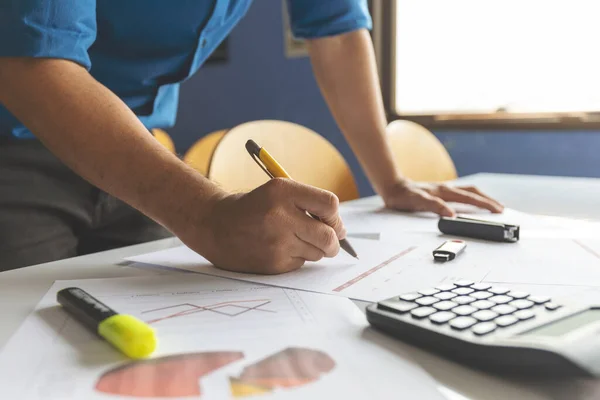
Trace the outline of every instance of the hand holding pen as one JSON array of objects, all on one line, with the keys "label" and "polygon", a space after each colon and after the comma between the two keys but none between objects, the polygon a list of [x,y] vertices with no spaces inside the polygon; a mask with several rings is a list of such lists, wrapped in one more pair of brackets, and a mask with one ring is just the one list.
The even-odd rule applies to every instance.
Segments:
[{"label": "hand holding pen", "polygon": [[[181,239],[191,248],[201,254],[219,268],[237,272],[268,274],[277,274],[291,271],[299,268],[307,261],[318,261],[324,257],[332,257],[338,254],[340,248],[339,237],[345,237],[345,229],[339,216],[337,197],[327,191],[299,183],[289,179],[273,179],[249,193],[228,195],[215,200],[203,221],[199,223],[191,223],[190,226],[202,226],[202,230],[194,230],[189,237],[180,235]],[[327,223],[320,222],[310,217],[305,211],[318,216]]]}]

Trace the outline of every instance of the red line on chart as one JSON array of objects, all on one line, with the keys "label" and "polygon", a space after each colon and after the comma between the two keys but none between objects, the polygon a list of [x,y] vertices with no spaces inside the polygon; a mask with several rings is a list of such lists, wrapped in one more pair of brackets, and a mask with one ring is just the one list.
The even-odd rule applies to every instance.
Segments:
[{"label": "red line on chart", "polygon": [[[144,314],[179,307],[191,307],[191,309],[183,310],[167,316],[147,321],[148,324],[156,323],[164,320],[188,315],[196,313],[208,311],[219,314],[231,317],[235,317],[250,311],[258,311],[272,313],[277,312],[275,311],[259,308],[272,302],[268,299],[256,299],[254,300],[244,300],[223,302],[204,306],[194,305],[196,304],[186,303],[143,311],[142,314]],[[224,307],[233,307],[241,309],[241,311],[234,313],[227,313],[218,310]],[[252,302],[261,302],[260,304],[250,307],[239,304],[241,303],[249,303]]]},{"label": "red line on chart", "polygon": [[576,239],[573,239],[574,242],[585,250],[589,253],[596,257],[596,258],[600,259],[600,254],[588,246]]},{"label": "red line on chart", "polygon": [[340,292],[344,290],[363,279],[396,260],[409,253],[417,248],[417,246],[413,246],[408,248],[400,253],[396,255],[376,266],[365,272],[361,274],[349,281],[332,290],[335,292]]}]

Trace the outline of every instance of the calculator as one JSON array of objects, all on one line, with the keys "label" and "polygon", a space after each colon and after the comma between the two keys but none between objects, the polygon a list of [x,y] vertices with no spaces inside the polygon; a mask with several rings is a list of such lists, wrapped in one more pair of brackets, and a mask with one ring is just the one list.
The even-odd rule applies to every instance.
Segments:
[{"label": "calculator", "polygon": [[537,295],[509,288],[464,280],[460,280],[393,297],[367,306],[367,318],[371,326],[401,340],[439,354],[449,359],[488,371],[508,375],[577,376],[600,377],[600,305],[559,303],[552,300],[549,296]]}]

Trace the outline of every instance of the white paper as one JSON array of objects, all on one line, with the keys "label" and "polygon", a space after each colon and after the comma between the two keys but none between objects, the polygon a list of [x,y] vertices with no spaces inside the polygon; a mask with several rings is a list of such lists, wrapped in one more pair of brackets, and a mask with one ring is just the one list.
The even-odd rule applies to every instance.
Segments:
[{"label": "white paper", "polygon": [[299,270],[282,275],[270,276],[236,273],[217,269],[202,257],[184,246],[130,258],[142,263],[265,284],[339,295],[364,301],[377,301],[402,293],[459,279],[484,280],[496,283],[583,286],[600,286],[600,242],[590,234],[597,231],[596,224],[584,221],[532,215],[509,209],[498,215],[476,209],[462,208],[463,214],[472,217],[521,225],[521,239],[516,243],[502,243],[463,238],[467,243],[467,249],[452,261],[442,264],[433,262],[432,251],[445,241],[454,238],[440,233],[437,227],[438,217],[432,213],[401,213],[383,209],[361,207],[344,212],[344,221],[350,231],[380,231],[381,241],[352,238],[351,242],[361,259],[357,261],[342,251],[335,259],[325,259],[316,263],[308,263]]},{"label": "white paper", "polygon": [[[596,238],[600,229],[600,223],[568,218],[527,214],[507,207],[502,214],[496,214],[480,209],[463,206],[457,207],[458,216],[519,225],[522,239],[533,238]],[[439,218],[436,214],[427,212],[411,213],[400,212],[378,207],[362,207],[360,208],[348,208],[342,215],[345,226],[349,231],[370,230],[374,232],[381,232],[382,240],[393,240],[397,236],[411,232],[437,234],[439,233],[438,224]]]},{"label": "white paper", "polygon": [[435,263],[431,252],[445,240],[436,235],[411,234],[402,236],[396,236],[395,241],[376,241],[361,239],[353,239],[352,244],[361,259],[357,260],[341,251],[336,258],[325,258],[318,262],[307,262],[302,268],[285,274],[275,275],[260,275],[231,272],[216,268],[205,259],[185,246],[160,251],[130,258],[131,261],[206,274],[283,287],[333,294],[365,301],[378,301],[405,292],[453,280],[462,279],[480,280],[489,272],[489,268],[476,266],[474,261],[469,258],[460,262],[443,264]]},{"label": "white paper", "polygon": [[[0,399],[119,399],[147,397],[213,399],[248,398],[298,398],[388,399],[390,394],[404,398],[441,399],[436,383],[418,367],[397,352],[386,350],[396,342],[369,329],[364,316],[349,300],[338,297],[247,284],[205,276],[171,276],[56,282],[0,353]],[[151,324],[157,331],[159,347],[149,360],[136,363],[126,359],[106,342],[93,335],[77,322],[70,318],[55,301],[56,291],[69,286],[80,287],[121,313],[129,313]],[[255,391],[255,396],[232,397],[232,388]]]}]

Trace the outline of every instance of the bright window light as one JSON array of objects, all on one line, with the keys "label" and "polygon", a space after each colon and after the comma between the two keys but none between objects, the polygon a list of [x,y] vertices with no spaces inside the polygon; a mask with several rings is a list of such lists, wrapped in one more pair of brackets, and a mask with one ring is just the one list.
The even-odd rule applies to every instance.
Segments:
[{"label": "bright window light", "polygon": [[466,114],[492,113],[503,109],[511,113],[600,112],[600,0],[397,0],[396,12],[395,71],[395,108],[398,115]]}]

